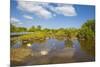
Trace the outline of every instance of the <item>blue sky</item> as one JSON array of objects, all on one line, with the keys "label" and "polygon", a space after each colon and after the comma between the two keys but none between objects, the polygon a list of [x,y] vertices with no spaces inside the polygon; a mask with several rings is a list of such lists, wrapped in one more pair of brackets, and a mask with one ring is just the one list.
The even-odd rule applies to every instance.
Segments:
[{"label": "blue sky", "polygon": [[86,21],[90,19],[94,19],[95,17],[95,8],[94,6],[84,5],[74,5],[66,4],[54,3],[50,3],[34,2],[30,2],[22,1],[16,0],[18,1],[11,0],[11,23],[15,24],[17,26],[31,27],[32,25],[37,26],[37,25],[41,25],[42,26],[40,27],[53,29],[58,28],[69,28],[71,27],[80,28],[82,24],[86,22]]}]

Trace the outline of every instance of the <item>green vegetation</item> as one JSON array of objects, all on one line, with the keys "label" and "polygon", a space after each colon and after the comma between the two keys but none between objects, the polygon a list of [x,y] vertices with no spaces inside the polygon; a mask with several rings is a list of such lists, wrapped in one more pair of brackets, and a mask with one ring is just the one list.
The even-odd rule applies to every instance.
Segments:
[{"label": "green vegetation", "polygon": [[88,55],[96,56],[95,55],[95,20],[89,20],[84,24],[82,26],[80,30],[79,28],[78,37],[80,44],[81,48],[85,51],[86,51]]},{"label": "green vegetation", "polygon": [[44,40],[46,37],[46,33],[44,32],[35,32],[31,34],[28,34],[20,36],[20,39],[23,40]]},{"label": "green vegetation", "polygon": [[13,32],[26,32],[27,30],[27,28],[23,27],[16,27],[16,26],[11,24],[11,26],[10,31]]},{"label": "green vegetation", "polygon": [[82,26],[80,30],[79,28],[78,37],[80,39],[95,39],[95,20],[89,20],[84,24]]},{"label": "green vegetation", "polygon": [[76,38],[84,40],[85,39],[95,39],[95,20],[88,20],[87,22],[82,25],[80,29],[72,28],[67,28],[53,29],[47,29],[49,28],[42,29],[42,27],[40,25],[36,27],[34,26],[33,26],[28,29],[24,27],[17,27],[11,24],[11,32],[34,32],[30,34],[26,34],[19,37],[23,40],[33,39],[34,40],[43,40],[47,38],[51,38],[64,39],[75,39]]}]

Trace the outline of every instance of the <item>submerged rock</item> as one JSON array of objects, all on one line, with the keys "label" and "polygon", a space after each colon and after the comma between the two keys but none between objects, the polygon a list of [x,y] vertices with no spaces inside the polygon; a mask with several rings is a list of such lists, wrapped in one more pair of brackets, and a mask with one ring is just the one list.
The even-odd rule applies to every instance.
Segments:
[{"label": "submerged rock", "polygon": [[22,65],[28,62],[25,61],[28,61],[29,57],[30,59],[31,57],[32,50],[28,48],[12,48],[11,51],[11,65]]}]

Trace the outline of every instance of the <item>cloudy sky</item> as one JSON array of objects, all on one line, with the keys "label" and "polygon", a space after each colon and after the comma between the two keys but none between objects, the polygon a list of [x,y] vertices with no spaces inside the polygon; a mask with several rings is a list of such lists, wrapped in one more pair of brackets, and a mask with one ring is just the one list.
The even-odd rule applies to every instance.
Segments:
[{"label": "cloudy sky", "polygon": [[44,28],[65,28],[74,27],[78,28],[82,26],[81,25],[89,19],[94,19],[95,17],[95,8],[94,6],[80,5],[63,4],[59,3],[47,3],[39,2],[29,1],[11,0],[11,23],[12,23],[18,26],[31,27],[33,25],[35,26],[40,25]]}]

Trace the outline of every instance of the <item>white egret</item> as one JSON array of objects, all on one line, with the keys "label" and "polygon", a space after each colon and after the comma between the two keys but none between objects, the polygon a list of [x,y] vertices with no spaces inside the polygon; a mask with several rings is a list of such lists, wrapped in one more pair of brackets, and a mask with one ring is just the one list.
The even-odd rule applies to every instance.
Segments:
[{"label": "white egret", "polygon": [[47,55],[48,53],[49,52],[44,50],[40,52],[42,56],[43,55]]},{"label": "white egret", "polygon": [[29,43],[26,45],[29,47],[33,46]]}]

